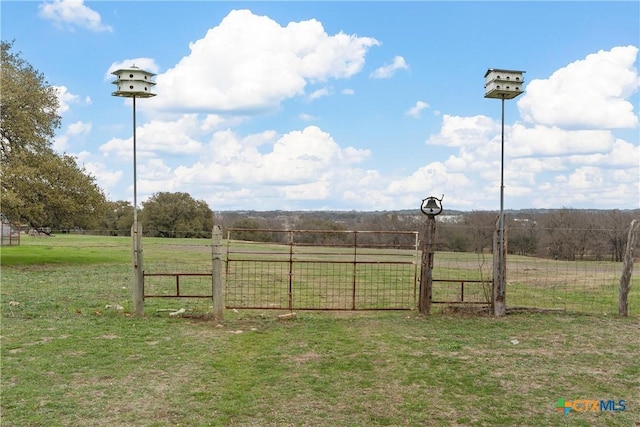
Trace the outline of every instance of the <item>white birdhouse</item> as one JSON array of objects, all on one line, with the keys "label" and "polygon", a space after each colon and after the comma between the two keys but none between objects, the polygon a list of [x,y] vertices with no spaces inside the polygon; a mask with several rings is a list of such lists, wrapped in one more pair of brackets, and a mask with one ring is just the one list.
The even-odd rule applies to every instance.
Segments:
[{"label": "white birdhouse", "polygon": [[111,73],[116,76],[116,80],[111,82],[117,86],[117,90],[111,94],[115,96],[147,98],[157,95],[152,92],[152,87],[156,84],[151,80],[155,74],[141,69],[134,66],[130,67],[132,68],[120,69]]},{"label": "white birdhouse", "polygon": [[485,98],[512,99],[523,93],[524,80],[523,75],[524,71],[520,71],[499,69],[489,69],[485,75]]}]

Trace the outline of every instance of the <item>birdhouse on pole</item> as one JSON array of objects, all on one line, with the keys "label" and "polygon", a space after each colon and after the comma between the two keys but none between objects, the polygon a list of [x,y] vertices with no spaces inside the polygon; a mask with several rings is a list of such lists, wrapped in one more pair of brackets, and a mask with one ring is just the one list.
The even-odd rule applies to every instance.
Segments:
[{"label": "birdhouse on pole", "polygon": [[131,68],[120,69],[111,73],[117,77],[112,83],[117,86],[117,90],[112,93],[113,96],[147,98],[155,96],[157,94],[152,93],[152,87],[156,84],[152,80],[155,74],[141,69],[135,66],[129,67]]},{"label": "birdhouse on pole", "polygon": [[523,93],[523,88],[524,80],[523,75],[524,71],[497,69],[488,69],[485,75],[485,98],[512,99]]}]

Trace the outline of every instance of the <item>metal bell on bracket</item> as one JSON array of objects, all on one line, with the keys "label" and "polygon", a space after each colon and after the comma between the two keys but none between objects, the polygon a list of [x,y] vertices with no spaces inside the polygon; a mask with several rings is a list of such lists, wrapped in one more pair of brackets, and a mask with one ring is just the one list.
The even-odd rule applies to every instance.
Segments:
[{"label": "metal bell on bracket", "polygon": [[421,209],[422,213],[429,216],[434,216],[440,214],[442,211],[442,202],[444,195],[439,199],[433,196],[427,198],[422,200]]}]

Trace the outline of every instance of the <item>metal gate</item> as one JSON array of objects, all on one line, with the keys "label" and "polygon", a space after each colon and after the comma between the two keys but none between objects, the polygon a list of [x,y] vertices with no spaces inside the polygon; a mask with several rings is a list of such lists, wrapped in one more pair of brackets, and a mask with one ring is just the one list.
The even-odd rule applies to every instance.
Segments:
[{"label": "metal gate", "polygon": [[419,259],[418,246],[418,231],[359,231],[303,230],[228,229],[227,239],[225,303],[226,308],[259,309],[318,310],[409,310],[416,309]]}]

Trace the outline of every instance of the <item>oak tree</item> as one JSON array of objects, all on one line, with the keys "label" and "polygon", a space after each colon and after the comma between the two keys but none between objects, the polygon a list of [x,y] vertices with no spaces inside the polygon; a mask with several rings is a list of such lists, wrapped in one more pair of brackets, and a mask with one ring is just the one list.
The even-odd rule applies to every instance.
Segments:
[{"label": "oak tree", "polygon": [[56,153],[52,147],[52,140],[61,121],[58,111],[59,103],[55,88],[48,84],[43,75],[17,54],[12,52],[13,43],[1,41],[0,120],[0,196],[2,200],[2,213],[13,222],[27,223],[34,227],[47,227],[58,229],[77,227],[85,229],[95,227],[104,211],[106,198],[94,179],[85,169],[78,166],[74,157]]},{"label": "oak tree", "polygon": [[159,192],[154,194],[146,201],[142,203],[143,209],[141,215],[144,233],[157,237],[205,237],[210,236],[213,225],[213,213],[205,201],[194,200],[188,193]]}]

